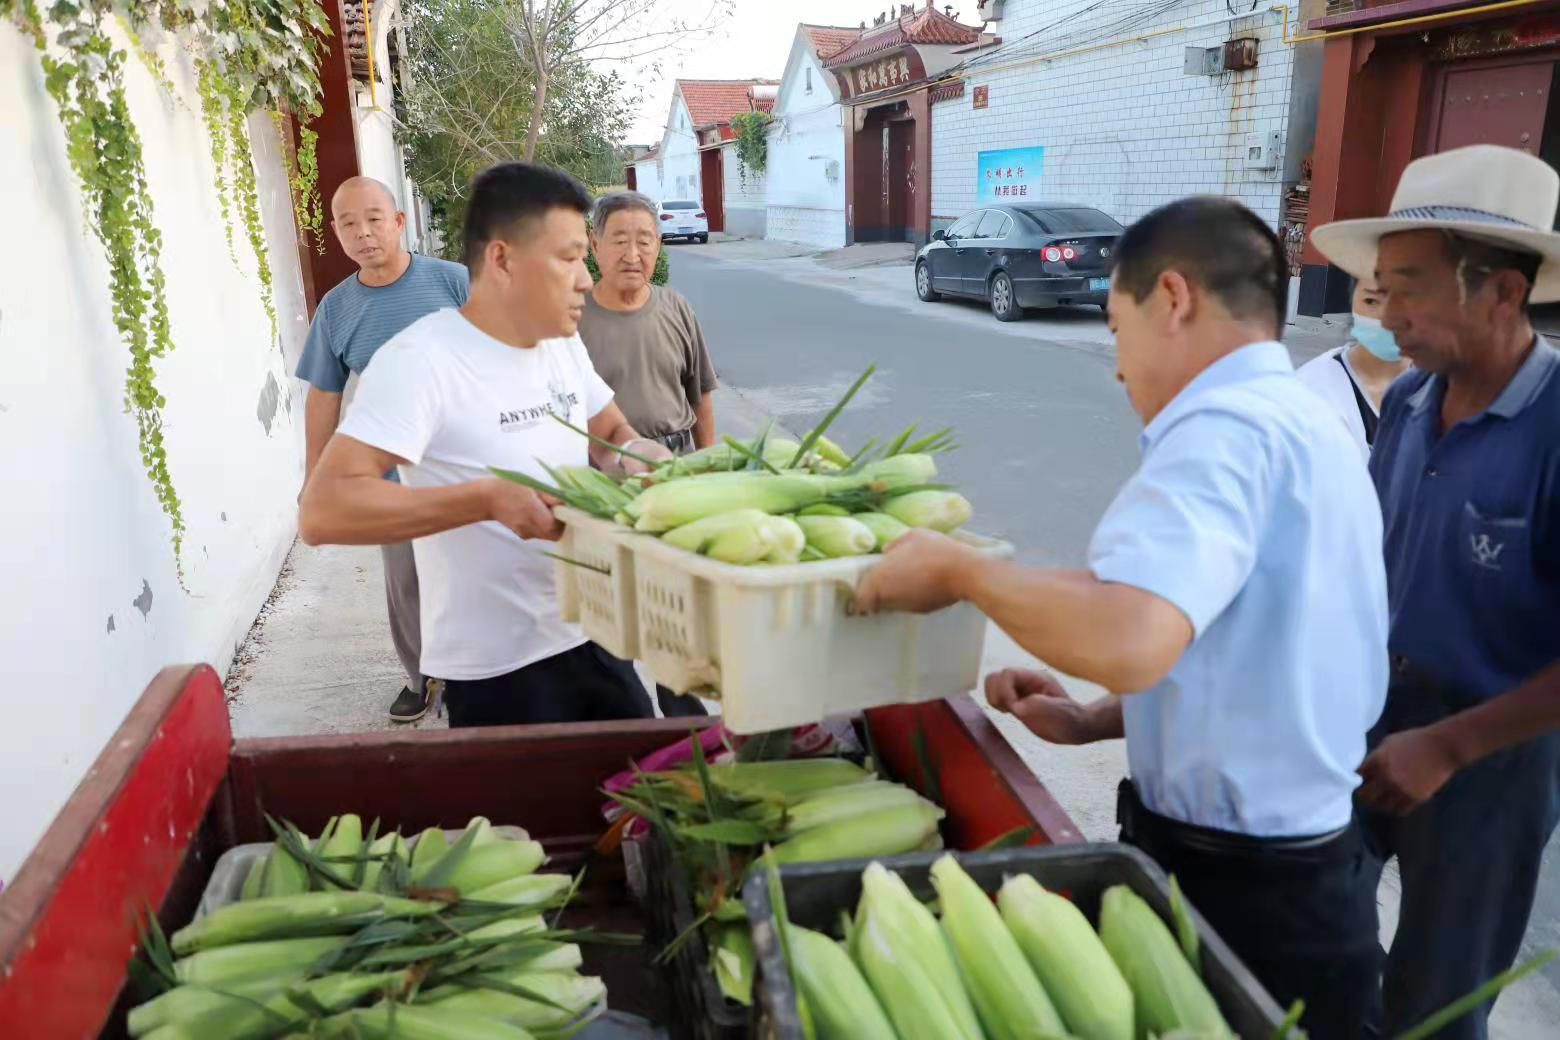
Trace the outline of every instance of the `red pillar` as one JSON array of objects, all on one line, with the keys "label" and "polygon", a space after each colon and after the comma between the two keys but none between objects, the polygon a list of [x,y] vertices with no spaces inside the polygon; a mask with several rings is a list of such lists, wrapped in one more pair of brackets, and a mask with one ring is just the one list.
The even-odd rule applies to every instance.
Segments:
[{"label": "red pillar", "polygon": [[317,251],[317,243],[310,243],[309,260],[304,276],[305,294],[311,318],[319,297],[357,271],[357,266],[346,256],[329,227],[331,196],[344,181],[361,173],[356,143],[355,101],[351,86],[351,72],[339,2],[326,2],[324,6],[332,28],[321,61],[320,73],[322,113],[308,124],[318,135],[319,193],[325,207],[324,253]]},{"label": "red pillar", "polygon": [[931,197],[931,149],[932,137],[930,87],[911,93],[907,103],[915,126],[912,173],[913,187],[909,201],[908,221],[913,242],[918,246],[929,240]]}]

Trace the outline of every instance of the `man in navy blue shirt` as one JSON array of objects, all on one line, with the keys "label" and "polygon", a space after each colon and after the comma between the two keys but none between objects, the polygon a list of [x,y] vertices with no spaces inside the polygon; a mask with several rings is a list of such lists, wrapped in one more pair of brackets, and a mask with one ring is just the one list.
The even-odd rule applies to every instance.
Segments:
[{"label": "man in navy blue shirt", "polygon": [[[310,384],[305,409],[306,438],[305,485],[341,420],[350,380],[361,375],[381,346],[412,323],[433,312],[467,302],[468,270],[460,264],[408,252],[402,241],[405,219],[389,189],[377,180],[360,176],[343,181],[332,197],[332,227],[344,251],[361,270],[333,288],[319,301],[296,375]],[[411,722],[424,715],[434,695],[420,672],[420,594],[411,542],[382,545],[381,550],[392,641],[409,680],[389,709],[392,721]],[[396,480],[393,469],[386,478]]]},{"label": "man in navy blue shirt", "polygon": [[[1528,304],[1560,300],[1560,235],[1554,232],[1560,176],[1533,155],[1493,146],[1475,146],[1420,159],[1405,169],[1387,219],[1342,222],[1317,229],[1313,240],[1332,262],[1356,277],[1374,277],[1389,296],[1383,321],[1414,366],[1387,394],[1371,467],[1381,499],[1389,596],[1391,677],[1386,710],[1371,736],[1359,793],[1370,835],[1382,861],[1396,854],[1402,877],[1402,913],[1383,977],[1383,1035],[1393,1035],[1511,966],[1518,954],[1534,899],[1542,852],[1560,818],[1560,352],[1533,332]],[[1483,1040],[1492,1003],[1436,1033],[1442,1039]]]}]

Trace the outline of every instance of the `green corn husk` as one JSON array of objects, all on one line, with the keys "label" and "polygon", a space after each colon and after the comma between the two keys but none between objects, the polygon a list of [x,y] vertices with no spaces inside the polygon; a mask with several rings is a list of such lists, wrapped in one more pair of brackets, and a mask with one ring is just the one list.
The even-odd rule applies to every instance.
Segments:
[{"label": "green corn husk", "polygon": [[[330,870],[346,879],[350,879],[356,871],[356,864],[349,861],[360,854],[362,849],[362,821],[356,814],[344,814],[336,820],[334,827],[320,849],[320,855]],[[323,887],[332,888],[339,887],[330,882],[325,882]]]},{"label": "green corn husk", "polygon": [[475,929],[466,934],[469,939],[477,941],[491,941],[510,938],[529,933],[546,931],[546,924],[539,914],[506,917]]},{"label": "green corn husk", "polygon": [[466,899],[476,902],[502,903],[510,906],[541,909],[558,903],[569,893],[573,882],[569,875],[537,873],[512,877],[465,894]]},{"label": "green corn husk", "polygon": [[462,839],[468,834],[472,835],[471,846],[475,847],[500,841],[505,840],[493,827],[490,821],[486,817],[478,816],[471,819],[462,835]]},{"label": "green corn husk", "polygon": [[[815,436],[813,447],[813,453],[822,460],[838,467],[846,467],[851,461],[851,457],[837,444],[820,433]],[[791,451],[794,456],[795,447]]]},{"label": "green corn husk", "polygon": [[938,836],[938,822],[946,815],[942,809],[922,799],[915,803],[872,809],[805,830],[775,846],[771,852],[778,863],[812,862],[823,860],[877,856],[889,856],[918,850]]},{"label": "green corn husk", "polygon": [[790,966],[800,1005],[805,1005],[819,1040],[897,1040],[895,1032],[881,1004],[856,965],[842,947],[821,933],[793,926],[787,926]]},{"label": "green corn husk", "polygon": [[806,544],[805,534],[797,522],[786,517],[768,517],[765,526],[766,536],[774,547],[764,561],[768,564],[781,565],[797,563]]},{"label": "green corn husk", "polygon": [[930,911],[912,895],[898,876],[874,862],[862,874],[862,898],[852,942],[864,975],[903,1040],[982,1040],[981,1028],[946,941]]},{"label": "green corn husk", "polygon": [[931,867],[931,878],[940,900],[942,926],[978,1016],[990,1040],[1045,1040],[1066,1034],[1062,1020],[991,899],[950,854],[945,854]]},{"label": "green corn husk", "polygon": [[398,1004],[393,1006],[382,1003],[371,1008],[351,1011],[338,1017],[330,1025],[340,1025],[341,1031],[330,1036],[350,1037],[354,1040],[534,1040],[533,1035],[522,1028],[485,1016],[443,1006]]},{"label": "green corn husk", "polygon": [[930,454],[906,453],[875,461],[862,468],[859,474],[862,485],[878,490],[888,491],[931,483],[937,475],[936,461]]},{"label": "green corn husk", "polygon": [[304,1028],[313,1016],[312,1007],[322,1007],[328,1012],[339,1011],[369,997],[404,985],[407,976],[401,971],[373,974],[333,974],[306,981],[262,1002],[242,1001],[217,1007],[188,1019],[168,1023],[147,1034],[148,1040],[251,1040],[288,1035],[294,1028]]},{"label": "green corn husk", "polygon": [[885,513],[872,512],[854,514],[854,519],[868,528],[875,538],[877,550],[881,551],[899,537],[912,529],[901,521]]},{"label": "green corn husk", "polygon": [[266,872],[261,885],[260,895],[266,897],[287,896],[300,894],[309,891],[311,880],[308,868],[277,842],[269,854]]},{"label": "green corn husk", "polygon": [[193,922],[173,935],[171,942],[173,952],[181,956],[208,948],[258,940],[346,934],[379,917],[419,917],[437,912],[442,904],[404,899],[357,891],[309,892],[285,897],[260,898],[229,904]]},{"label": "green corn husk", "polygon": [[366,862],[363,879],[359,887],[366,891],[378,891],[380,879],[387,862],[395,858],[405,859],[407,855],[406,843],[399,832],[391,832],[376,839],[369,847],[368,853],[371,858]]},{"label": "green corn husk", "polygon": [[471,989],[445,996],[441,990],[429,994],[428,1008],[473,1013],[531,1030],[557,1029],[566,1026],[571,1020],[606,998],[606,987],[598,977],[542,972],[509,974],[504,980],[510,985],[545,998],[552,1005],[495,989]]},{"label": "green corn husk", "polygon": [[910,492],[887,500],[882,511],[910,527],[929,529],[945,533],[955,530],[968,520],[973,509],[967,499],[955,492],[934,490]]},{"label": "green corn husk", "polygon": [[216,985],[240,979],[250,979],[293,972],[302,973],[325,956],[342,948],[347,941],[339,937],[317,937],[239,943],[197,951],[174,962],[175,976],[180,984]]},{"label": "green corn husk", "polygon": [[711,930],[713,934],[708,945],[709,956],[721,992],[727,999],[746,1006],[751,1006],[754,977],[754,951],[749,927],[745,922],[722,925]]},{"label": "green corn husk", "polygon": [[797,513],[798,518],[815,516],[836,517],[847,517],[852,514],[843,507],[827,503],[814,504],[801,510]]},{"label": "green corn husk", "polygon": [[272,854],[268,854],[262,856],[255,861],[247,873],[241,888],[240,899],[245,900],[257,898],[262,894],[262,889],[267,868]]},{"label": "green corn husk", "polygon": [[1120,970],[1083,914],[1070,900],[1044,889],[1033,876],[1018,875],[1008,879],[998,893],[998,908],[1003,919],[1071,1033],[1082,1040],[1135,1040],[1134,996]]},{"label": "green corn husk", "polygon": [[654,485],[638,496],[626,511],[636,518],[635,529],[655,533],[671,530],[719,514],[748,509],[768,514],[791,513],[826,499],[837,479],[794,473],[778,475],[755,472],[711,473]]},{"label": "green corn husk", "polygon": [[264,1001],[280,993],[304,977],[300,972],[226,981],[213,988],[197,984],[179,985],[131,1009],[127,1014],[126,1027],[130,1037],[141,1037],[165,1025],[190,1020],[217,1010],[237,1006],[248,1000]]},{"label": "green corn husk", "polygon": [[1233,1035],[1212,997],[1164,921],[1142,898],[1122,884],[1106,889],[1101,901],[1099,937],[1133,992],[1139,1037],[1163,1034],[1179,1029],[1225,1037]]},{"label": "green corn husk", "polygon": [[776,546],[771,536],[769,515],[755,509],[742,509],[710,516],[668,531],[662,537],[663,541],[678,548],[736,565],[748,565],[761,562],[775,550]]},{"label": "green corn husk", "polygon": [[783,818],[785,833],[790,836],[846,818],[877,810],[921,803],[921,796],[910,787],[887,781],[871,781],[828,790],[812,795],[784,809]]},{"label": "green corn husk", "polygon": [[855,763],[839,758],[815,758],[749,762],[720,763],[708,766],[709,781],[722,792],[736,797],[790,802],[829,789],[872,780],[874,775]]},{"label": "green corn husk", "polygon": [[800,516],[796,521],[804,533],[806,544],[815,548],[828,558],[838,558],[871,554],[877,547],[876,538],[872,531],[863,524],[851,517],[827,516]]},{"label": "green corn husk", "polygon": [[546,856],[540,842],[499,840],[483,844],[475,844],[462,850],[458,843],[447,852],[435,870],[445,868],[447,858],[455,864],[447,875],[446,887],[453,888],[463,896],[467,896],[479,890],[516,877],[530,875],[545,862]]},{"label": "green corn husk", "polygon": [[413,883],[420,883],[448,850],[449,846],[448,838],[442,829],[431,827],[421,833],[412,847],[410,866],[410,876]]}]

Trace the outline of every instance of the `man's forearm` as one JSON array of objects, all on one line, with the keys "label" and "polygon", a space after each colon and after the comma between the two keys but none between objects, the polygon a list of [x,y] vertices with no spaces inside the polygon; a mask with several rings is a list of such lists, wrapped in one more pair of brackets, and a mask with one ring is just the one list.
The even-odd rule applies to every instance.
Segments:
[{"label": "man's forearm", "polygon": [[716,436],[712,393],[706,392],[701,397],[695,407],[696,420],[693,429],[694,444],[697,449],[709,448],[715,444]]},{"label": "man's forearm", "polygon": [[[1032,569],[983,558],[953,577],[958,597],[973,604],[1031,654],[1059,670],[1099,684],[1114,693],[1138,692],[1155,684],[1169,671],[1190,639],[1190,625],[1173,610],[1144,610],[1143,598],[1150,594],[1127,586],[1101,582],[1088,570]],[[1178,624],[1181,631],[1168,630]]]},{"label": "man's forearm", "polygon": [[[635,429],[624,419],[604,432],[592,431],[595,436],[620,447],[626,447],[630,441],[641,438]],[[590,450],[592,459],[603,469],[620,466],[624,456],[593,441]]]},{"label": "man's forearm", "polygon": [[1124,738],[1123,698],[1120,694],[1111,693],[1087,704],[1085,711],[1086,726],[1089,737],[1088,743]]},{"label": "man's forearm", "polygon": [[1478,706],[1459,713],[1433,725],[1432,730],[1444,740],[1459,768],[1466,766],[1490,754],[1551,732],[1560,727],[1560,658],[1523,684]]},{"label": "man's forearm", "polygon": [[307,392],[305,410],[306,448],[304,481],[306,485],[330,439],[334,434],[339,424],[342,404],[342,394],[323,391],[311,386]]},{"label": "man's forearm", "polygon": [[475,481],[435,488],[412,488],[375,476],[326,476],[307,485],[300,507],[300,535],[307,544],[381,545],[400,542],[491,519],[491,509],[485,492],[486,481]]}]

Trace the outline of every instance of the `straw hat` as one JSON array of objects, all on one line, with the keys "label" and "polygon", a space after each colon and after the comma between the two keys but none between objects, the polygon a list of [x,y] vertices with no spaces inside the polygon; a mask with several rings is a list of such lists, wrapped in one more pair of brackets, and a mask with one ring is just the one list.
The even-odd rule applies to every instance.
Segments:
[{"label": "straw hat", "polygon": [[1537,254],[1543,258],[1530,299],[1536,303],[1560,300],[1560,234],[1553,230],[1560,199],[1560,174],[1539,158],[1519,150],[1492,145],[1474,145],[1417,159],[1404,168],[1387,217],[1340,221],[1317,227],[1312,234],[1313,245],[1332,263],[1358,279],[1371,276],[1376,266],[1378,240],[1387,234],[1424,229],[1443,229],[1487,242]]}]

